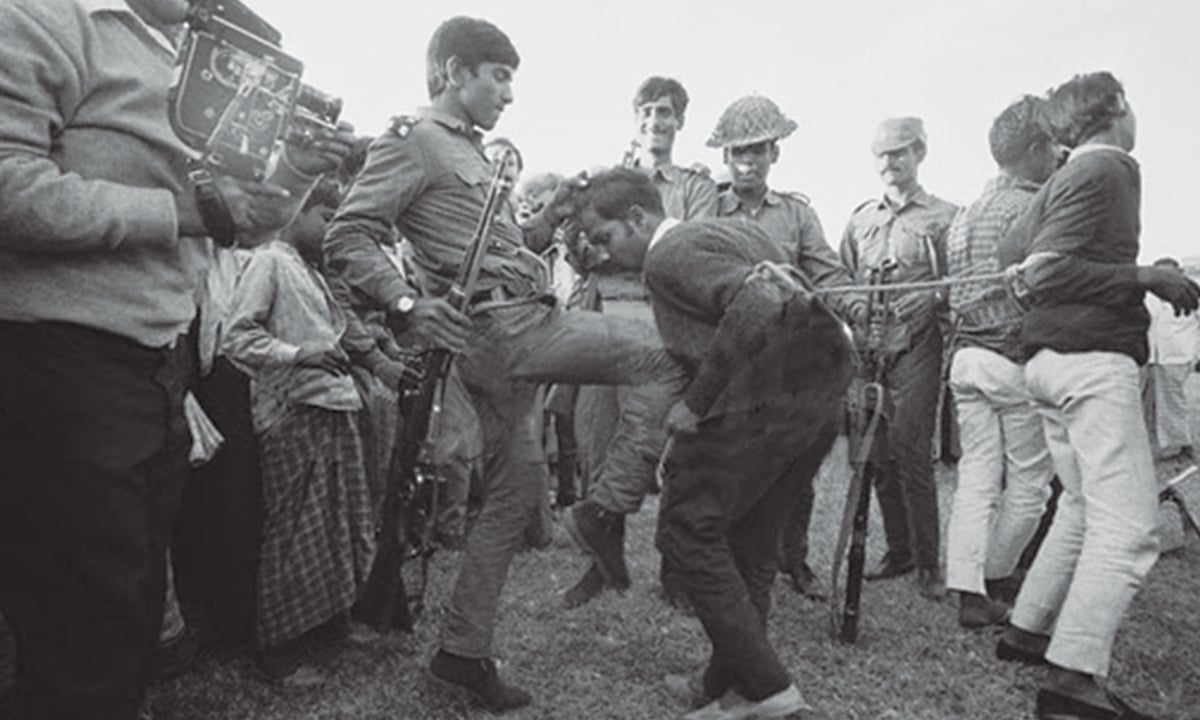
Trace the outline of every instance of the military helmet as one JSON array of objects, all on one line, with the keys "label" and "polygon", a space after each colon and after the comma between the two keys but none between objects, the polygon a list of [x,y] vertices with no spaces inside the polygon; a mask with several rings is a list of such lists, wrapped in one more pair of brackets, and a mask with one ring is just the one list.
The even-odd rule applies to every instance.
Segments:
[{"label": "military helmet", "polygon": [[750,95],[737,99],[725,109],[706,145],[715,148],[750,145],[765,141],[785,138],[798,128],[798,123],[784,115],[776,103],[762,95]]}]

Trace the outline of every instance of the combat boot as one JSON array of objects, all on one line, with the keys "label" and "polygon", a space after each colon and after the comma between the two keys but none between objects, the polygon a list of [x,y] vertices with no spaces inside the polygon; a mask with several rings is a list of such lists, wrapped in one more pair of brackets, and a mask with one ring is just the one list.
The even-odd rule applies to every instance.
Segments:
[{"label": "combat boot", "polygon": [[625,590],[631,585],[624,555],[625,516],[605,509],[589,499],[573,505],[563,517],[563,524],[578,546],[592,556],[606,584],[618,590]]}]

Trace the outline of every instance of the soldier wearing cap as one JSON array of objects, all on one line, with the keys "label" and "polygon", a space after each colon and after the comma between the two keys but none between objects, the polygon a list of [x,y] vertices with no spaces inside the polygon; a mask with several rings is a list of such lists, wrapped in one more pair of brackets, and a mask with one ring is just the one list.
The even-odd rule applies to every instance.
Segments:
[{"label": "soldier wearing cap", "polygon": [[[883,476],[876,478],[888,549],[879,566],[866,574],[868,581],[901,576],[917,568],[921,594],[935,600],[943,595],[939,575],[939,527],[937,497],[931,454],[942,359],[945,300],[939,291],[925,290],[893,294],[886,345],[889,389],[896,409],[890,423],[889,460]],[[925,191],[918,181],[918,169],[926,154],[926,138],[921,118],[902,117],[883,120],[871,147],[884,188],[882,197],[865,202],[854,210],[841,240],[842,261],[860,283],[866,281],[868,271],[887,262],[894,263],[893,282],[929,281],[944,276],[946,234],[958,207]]]},{"label": "soldier wearing cap", "polygon": [[[780,156],[778,142],[796,131],[798,124],[782,112],[775,102],[764,96],[750,94],[735,101],[724,110],[706,145],[720,149],[732,183],[718,195],[717,217],[740,218],[759,225],[781,246],[793,265],[802,271],[816,287],[852,284],[852,277],[827,242],[820,222],[807,197],[799,193],[780,192],[769,187],[767,180],[771,167]],[[821,596],[816,577],[807,563],[807,538],[813,503],[811,477],[798,496],[796,506],[783,534],[781,563],[797,592],[814,597]],[[862,299],[845,300],[843,296],[835,296],[831,304],[835,310],[850,317],[864,309]]]}]

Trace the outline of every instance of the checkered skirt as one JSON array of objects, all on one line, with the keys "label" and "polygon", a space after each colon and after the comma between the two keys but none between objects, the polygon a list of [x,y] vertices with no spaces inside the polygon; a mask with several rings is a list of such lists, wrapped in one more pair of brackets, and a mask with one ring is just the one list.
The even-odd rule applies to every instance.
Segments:
[{"label": "checkered skirt", "polygon": [[293,406],[283,419],[260,438],[260,458],[265,516],[258,572],[256,638],[261,648],[277,645],[299,636],[351,608],[369,572],[374,550],[372,513],[361,440],[354,414],[306,406]]}]

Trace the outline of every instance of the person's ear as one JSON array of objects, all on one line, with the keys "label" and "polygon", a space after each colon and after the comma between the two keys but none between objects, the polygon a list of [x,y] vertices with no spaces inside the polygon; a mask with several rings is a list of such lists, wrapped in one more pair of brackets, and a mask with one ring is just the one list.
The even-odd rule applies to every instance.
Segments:
[{"label": "person's ear", "polygon": [[769,156],[770,158],[770,163],[773,164],[778,161],[780,154],[780,150],[777,142],[772,142],[770,146]]},{"label": "person's ear", "polygon": [[640,228],[646,220],[646,214],[644,209],[638,205],[631,205],[625,214],[625,219],[633,225]]},{"label": "person's ear", "polygon": [[445,61],[444,68],[444,72],[448,87],[453,88],[461,87],[464,83],[467,70],[466,66],[458,56],[451,56]]}]

